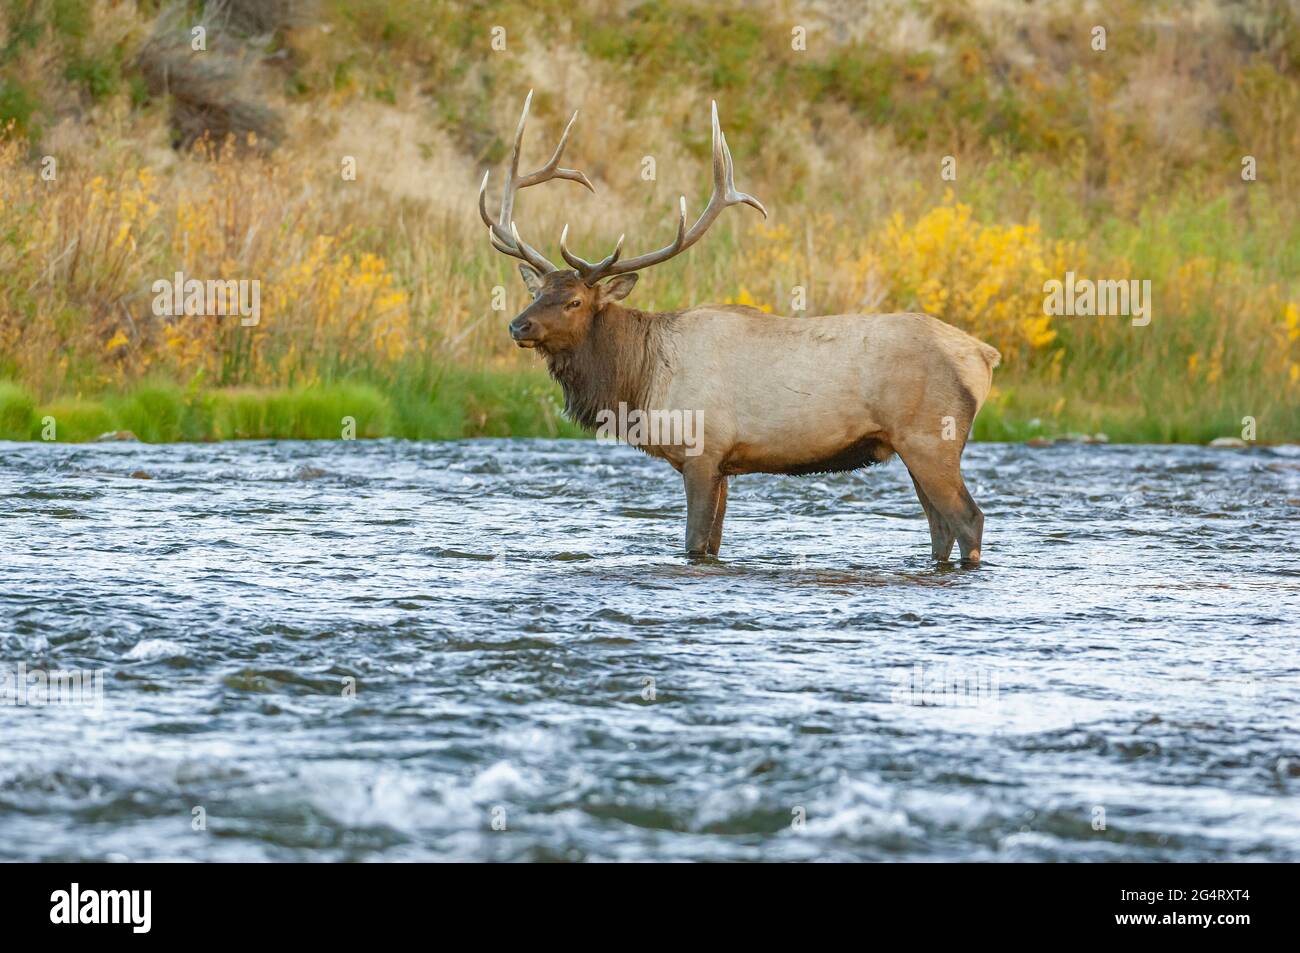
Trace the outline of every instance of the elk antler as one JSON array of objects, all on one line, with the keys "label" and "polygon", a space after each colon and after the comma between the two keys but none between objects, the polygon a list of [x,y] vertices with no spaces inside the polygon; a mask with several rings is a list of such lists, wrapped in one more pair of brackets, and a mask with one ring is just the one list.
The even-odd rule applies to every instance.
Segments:
[{"label": "elk antler", "polygon": [[518,175],[520,149],[533,93],[531,89],[526,98],[515,136],[503,192],[500,213],[496,221],[487,213],[486,192],[490,170],[485,172],[479,192],[479,210],[484,222],[488,227],[490,241],[497,250],[526,262],[543,274],[557,270],[556,266],[521,238],[512,217],[515,197],[518,190],[554,179],[566,179],[577,182],[593,192],[594,188],[583,172],[559,167],[559,162],[578,113],[572,115],[553,154],[547,163],[535,171],[523,176]]},{"label": "elk antler", "polygon": [[612,253],[598,263],[591,263],[570,252],[566,244],[568,225],[561,235],[560,249],[565,261],[576,270],[588,286],[603,278],[635,271],[666,261],[697,242],[725,207],[740,204],[750,205],[767,217],[767,211],[758,198],[735,190],[733,161],[719,122],[716,100],[712,103],[713,189],[711,197],[703,212],[688,231],[686,227],[686,197],[680,197],[677,235],[672,243],[656,251],[623,261],[619,261],[624,238],[621,236]]}]

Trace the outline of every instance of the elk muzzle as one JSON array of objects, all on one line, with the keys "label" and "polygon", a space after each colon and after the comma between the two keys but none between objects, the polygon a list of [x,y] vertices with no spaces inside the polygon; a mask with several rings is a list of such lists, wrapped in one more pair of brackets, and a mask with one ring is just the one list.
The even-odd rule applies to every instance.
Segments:
[{"label": "elk muzzle", "polygon": [[524,312],[515,318],[509,325],[509,332],[513,340],[522,348],[529,348],[537,346],[540,330],[528,313]]}]

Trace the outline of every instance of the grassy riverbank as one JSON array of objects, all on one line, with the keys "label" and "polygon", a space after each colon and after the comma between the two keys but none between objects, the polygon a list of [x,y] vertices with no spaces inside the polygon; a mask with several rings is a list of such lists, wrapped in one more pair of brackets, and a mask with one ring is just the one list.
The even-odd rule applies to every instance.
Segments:
[{"label": "grassy riverbank", "polygon": [[87,441],[114,432],[129,432],[145,442],[203,441],[241,439],[323,439],[397,437],[412,439],[451,439],[482,436],[580,436],[580,430],[561,417],[548,380],[541,374],[445,368],[422,383],[397,391],[359,382],[288,389],[236,388],[187,390],[165,382],[145,382],[124,392],[95,399],[61,397],[40,403],[14,383],[0,384],[0,440],[54,439],[63,442]]},{"label": "grassy riverbank", "polygon": [[[537,88],[524,163],[542,162],[572,109],[583,110],[565,159],[591,175],[597,196],[562,182],[526,191],[517,210],[522,233],[552,255],[565,222],[580,254],[602,254],[624,230],[633,254],[669,240],[679,193],[698,211],[708,192],[708,100],[717,98],[741,187],[766,201],[771,219],[729,210],[689,253],[642,276],[633,304],[666,310],[709,301],[744,302],[784,314],[923,309],[979,336],[1005,355],[976,434],[988,440],[1102,431],[1113,441],[1193,441],[1240,435],[1249,417],[1261,442],[1300,441],[1300,14],[1282,0],[1220,5],[1116,0],[1085,16],[1072,1],[874,2],[856,16],[769,0],[730,10],[692,0],[649,0],[617,6],[592,0],[469,5],[432,0],[227,2],[220,17],[195,3],[35,0],[0,6],[0,435],[31,440],[50,416],[62,441],[128,428],[144,439],[336,436],[342,416],[356,417],[359,434],[426,438],[570,433],[535,355],[514,349],[503,325],[526,301],[513,261],[491,250],[474,206],[483,168],[500,169],[525,91]],[[260,281],[260,321],[158,315],[152,283],[182,271],[187,277]],[[1044,314],[1044,284],[1072,273],[1086,279],[1150,282],[1150,324],[1135,326],[1127,315],[1071,317]],[[192,51],[190,24],[207,23],[208,49]],[[505,50],[493,49],[493,28],[506,23]]]},{"label": "grassy riverbank", "polygon": [[[582,431],[561,416],[558,388],[539,370],[473,371],[448,366],[422,383],[401,388],[365,383],[321,385],[293,389],[255,388],[185,389],[165,381],[145,382],[125,391],[96,398],[60,397],[40,402],[19,384],[0,382],[0,440],[82,442],[117,432],[129,432],[145,442],[204,441],[240,439],[329,439],[356,438],[455,439],[475,437],[583,437]],[[1001,389],[984,408],[976,423],[975,439],[1013,441],[1081,434],[1123,443],[1206,443],[1216,438],[1237,436],[1243,423],[1227,412],[1214,419],[1192,413],[1144,415],[1100,405],[1076,408],[1071,415],[1051,416],[1053,394],[1012,387]]]}]

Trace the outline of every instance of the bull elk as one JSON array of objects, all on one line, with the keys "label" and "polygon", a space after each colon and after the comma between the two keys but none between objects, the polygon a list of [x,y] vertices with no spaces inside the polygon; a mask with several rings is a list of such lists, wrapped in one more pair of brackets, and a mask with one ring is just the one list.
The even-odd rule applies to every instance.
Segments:
[{"label": "bull elk", "polygon": [[906,465],[929,524],[933,557],[948,560],[955,540],[966,563],[980,561],[983,515],[964,484],[959,461],[974,419],[989,392],[997,350],[929,315],[910,313],[780,318],[743,306],[703,305],[673,312],[647,312],[622,305],[643,269],[665,262],[697,243],[725,207],[744,204],[768,215],[759,199],[735,189],[733,161],[712,104],[712,196],[689,229],[685,196],[680,201],[676,237],[664,247],[633,258],[622,259],[623,236],[608,256],[591,263],[570,251],[566,224],[558,246],[569,269],[560,269],[522,238],[513,217],[517,191],[555,179],[570,180],[595,192],[584,172],[559,166],[577,115],[575,111],[548,162],[531,173],[519,175],[520,150],[532,95],[530,91],[516,131],[497,217],[488,214],[486,173],[479,191],[479,210],[496,250],[521,260],[520,271],[533,300],[508,326],[519,347],[537,349],[564,393],[566,415],[590,431],[622,406],[647,415],[671,408],[698,414],[705,427],[697,446],[678,439],[639,444],[641,450],[668,461],[683,477],[687,501],[686,551],[696,556],[719,554],[730,476],[749,473],[802,474],[849,471],[886,461],[896,452]]}]

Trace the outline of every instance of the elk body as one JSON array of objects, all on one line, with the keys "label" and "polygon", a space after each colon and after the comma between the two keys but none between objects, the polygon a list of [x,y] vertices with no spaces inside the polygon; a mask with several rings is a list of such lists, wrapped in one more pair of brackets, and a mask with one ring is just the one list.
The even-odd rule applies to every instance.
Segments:
[{"label": "elk body", "polygon": [[568,250],[566,225],[559,247],[570,269],[559,269],[520,237],[512,217],[517,190],[559,177],[593,188],[582,172],[558,167],[576,112],[548,163],[530,175],[518,175],[519,152],[532,93],[518,125],[499,214],[494,221],[486,206],[487,175],[480,189],[479,207],[495,249],[524,261],[519,269],[534,300],[508,327],[518,346],[537,349],[564,393],[566,415],[589,430],[620,411],[696,414],[704,426],[697,442],[675,439],[636,443],[644,452],[664,459],[682,474],[687,498],[686,552],[694,555],[719,554],[730,476],[747,473],[804,474],[848,471],[882,462],[897,454],[906,465],[929,523],[933,557],[947,561],[955,541],[965,562],[980,560],[983,516],[961,478],[960,459],[973,422],[989,391],[997,350],[927,314],[849,314],[806,318],[776,317],[748,307],[707,305],[671,312],[645,312],[621,304],[637,282],[637,271],[669,259],[695,243],[727,205],[747,204],[767,215],[760,201],[735,189],[731,157],[713,106],[713,195],[698,219],[687,229],[685,197],[681,201],[676,239],[666,247],[629,260],[621,257],[623,238],[603,261],[590,263]]}]

